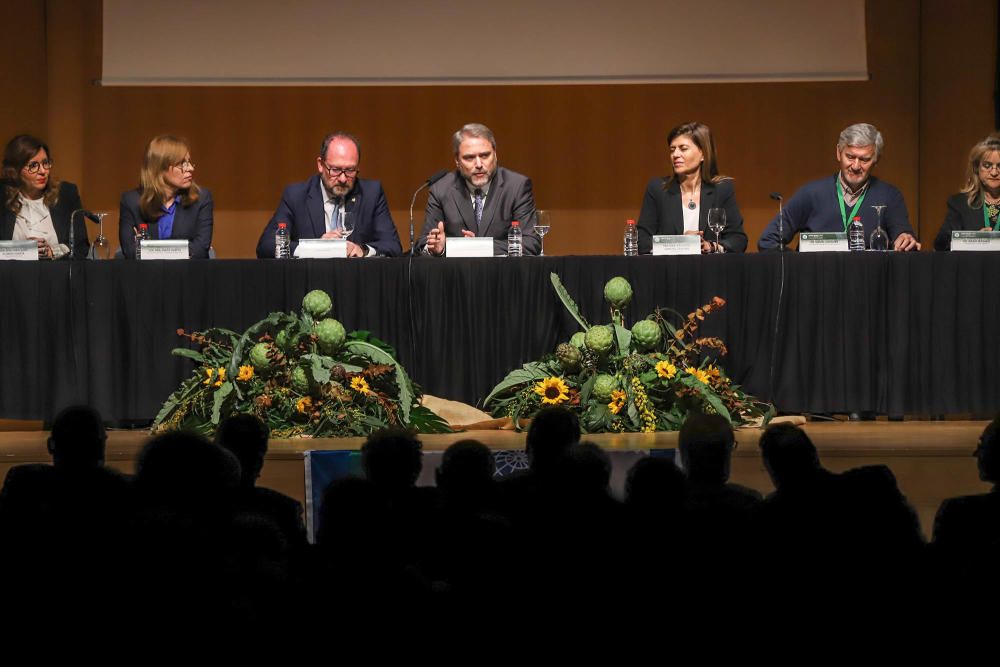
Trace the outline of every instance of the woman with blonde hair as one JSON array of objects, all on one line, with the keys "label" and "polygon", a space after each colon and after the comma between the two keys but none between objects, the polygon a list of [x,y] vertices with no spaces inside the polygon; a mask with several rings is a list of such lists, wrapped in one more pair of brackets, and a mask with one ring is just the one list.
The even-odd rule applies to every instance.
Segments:
[{"label": "woman with blonde hair", "polygon": [[[18,135],[9,141],[5,147],[0,182],[0,240],[35,241],[38,245],[39,259],[56,259],[70,257],[85,260],[89,246],[80,196],[74,184],[53,178],[53,161],[50,149],[41,139],[28,135]],[[73,228],[72,238],[73,252],[70,252],[71,223]]]},{"label": "woman with blonde hair", "polygon": [[[714,141],[708,126],[698,122],[689,122],[673,128],[668,135],[668,147],[671,159],[672,175],[654,178],[648,183],[638,222],[639,252],[649,254],[652,249],[652,235],[700,235],[702,252],[744,252],[747,245],[747,237],[743,230],[743,219],[735,199],[732,179],[719,174]],[[725,209],[725,226],[715,243],[716,233],[709,231],[708,211],[714,208]]]},{"label": "woman with blonde hair", "polygon": [[935,239],[934,250],[943,251],[950,250],[952,231],[1000,231],[1000,137],[993,134],[974,146],[970,152],[967,165],[965,186],[961,191],[948,199],[946,217]]},{"label": "woman with blonde hair", "polygon": [[119,238],[122,252],[126,258],[135,259],[135,241],[141,223],[147,223],[148,239],[185,239],[189,241],[189,254],[191,258],[208,258],[211,245],[213,222],[213,202],[210,192],[194,183],[194,166],[187,141],[169,135],[161,135],[152,139],[146,148],[144,161],[140,173],[140,187],[123,193],[120,203]]}]

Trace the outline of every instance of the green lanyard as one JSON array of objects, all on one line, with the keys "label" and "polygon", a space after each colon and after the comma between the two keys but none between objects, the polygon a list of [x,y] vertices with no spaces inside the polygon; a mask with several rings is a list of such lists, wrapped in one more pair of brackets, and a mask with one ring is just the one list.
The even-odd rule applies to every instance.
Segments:
[{"label": "green lanyard", "polygon": [[[984,201],[983,207],[984,227],[988,228],[991,227],[990,219],[989,218],[987,206]],[[992,231],[996,232],[1000,226],[1000,216],[997,217],[997,222],[993,224]]]},{"label": "green lanyard", "polygon": [[[848,218],[846,214],[843,190],[840,181],[840,176],[838,175],[836,182],[838,195],[838,199],[844,227],[844,231],[846,232],[848,227]],[[851,211],[850,217],[851,221],[856,215],[867,193],[867,188],[864,193],[858,200]]]}]

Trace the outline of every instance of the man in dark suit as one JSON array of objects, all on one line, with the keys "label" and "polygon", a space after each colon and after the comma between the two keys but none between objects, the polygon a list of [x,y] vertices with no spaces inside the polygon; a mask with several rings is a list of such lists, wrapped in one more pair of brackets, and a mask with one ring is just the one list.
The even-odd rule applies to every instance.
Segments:
[{"label": "man in dark suit", "polygon": [[275,246],[274,237],[279,222],[287,222],[293,253],[302,238],[344,239],[342,220],[343,213],[352,214],[355,229],[347,236],[347,257],[382,256],[398,256],[402,254],[401,244],[380,181],[359,179],[360,145],[356,138],[344,132],[334,132],[324,139],[317,161],[317,175],[303,182],[290,185],[285,188],[277,209],[260,237],[257,248],[257,257],[262,258],[274,257]]},{"label": "man in dark suit", "polygon": [[493,238],[495,256],[506,254],[508,232],[514,219],[519,221],[522,231],[522,254],[537,255],[540,248],[540,241],[534,230],[536,210],[530,178],[499,166],[495,138],[490,129],[483,124],[471,123],[464,126],[453,135],[453,147],[456,170],[443,178],[430,188],[423,230],[416,248],[426,254],[440,256],[445,254],[446,237],[482,237]]}]

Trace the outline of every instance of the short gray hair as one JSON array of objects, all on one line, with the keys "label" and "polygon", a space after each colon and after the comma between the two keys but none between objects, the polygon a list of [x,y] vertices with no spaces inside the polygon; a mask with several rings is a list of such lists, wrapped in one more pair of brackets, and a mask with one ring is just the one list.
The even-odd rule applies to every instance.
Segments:
[{"label": "short gray hair", "polygon": [[454,155],[458,155],[460,144],[464,139],[469,137],[482,138],[488,140],[491,144],[495,152],[496,148],[496,142],[493,132],[486,126],[479,123],[468,123],[455,133],[452,138],[453,148]]},{"label": "short gray hair", "polygon": [[837,149],[841,151],[848,146],[859,147],[873,145],[875,146],[875,160],[878,161],[884,149],[884,141],[881,133],[873,125],[866,123],[858,123],[848,127],[841,132],[838,140]]}]

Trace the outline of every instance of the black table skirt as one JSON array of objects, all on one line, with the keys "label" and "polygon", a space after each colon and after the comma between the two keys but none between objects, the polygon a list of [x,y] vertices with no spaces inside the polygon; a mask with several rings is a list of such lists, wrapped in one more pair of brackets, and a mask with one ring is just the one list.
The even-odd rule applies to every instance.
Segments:
[{"label": "black table skirt", "polygon": [[319,287],[333,294],[335,315],[349,330],[366,329],[395,346],[401,361],[427,393],[475,404],[511,369],[552,349],[578,329],[553,292],[548,274],[557,272],[591,323],[609,321],[602,285],[613,275],[627,276],[636,293],[625,315],[630,323],[662,305],[686,313],[718,295],[728,300],[726,308],[705,320],[703,334],[722,337],[730,350],[724,365],[735,380],[782,411],[842,412],[868,409],[890,414],[990,413],[1000,407],[997,342],[1000,331],[990,266],[1000,267],[1000,258],[989,253],[785,254],[677,257],[557,257],[506,259],[405,259],[258,261],[254,260],[55,262],[0,262],[0,339],[4,358],[0,375],[0,418],[47,419],[70,402],[90,402],[112,421],[152,419],[165,397],[192,371],[192,361],[169,355],[182,341],[176,329],[199,330],[216,325],[240,331],[272,311],[298,309],[305,292]]}]

